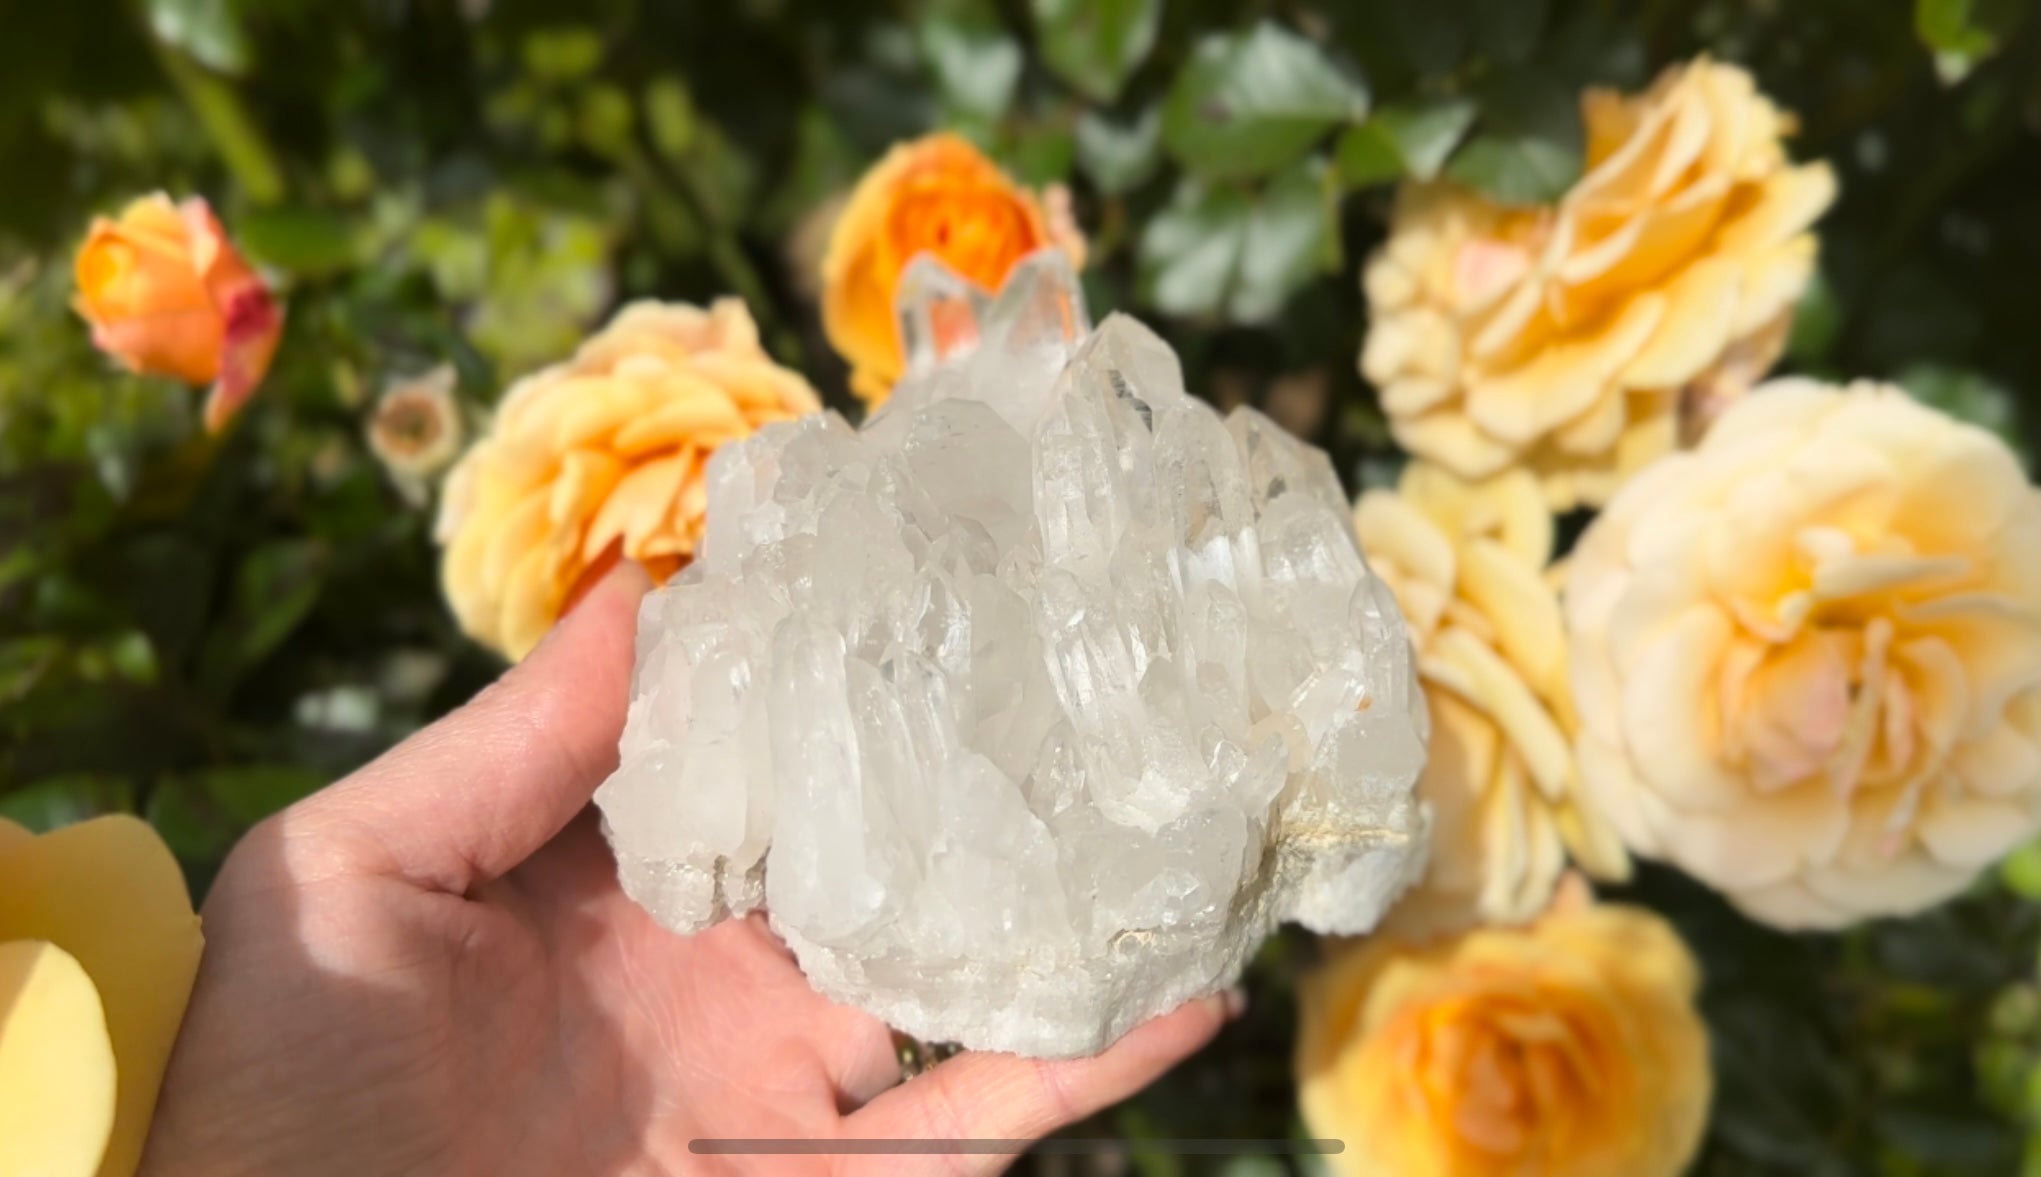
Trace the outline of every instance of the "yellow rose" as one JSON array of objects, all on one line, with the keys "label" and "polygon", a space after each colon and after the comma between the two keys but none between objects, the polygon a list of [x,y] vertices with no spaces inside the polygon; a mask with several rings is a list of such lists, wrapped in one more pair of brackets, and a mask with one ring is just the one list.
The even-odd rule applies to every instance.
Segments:
[{"label": "yellow rose", "polygon": [[1415,945],[1379,934],[1342,950],[1300,986],[1301,1016],[1296,1062],[1301,1110],[1313,1134],[1345,1142],[1329,1167],[1349,1177],[1487,1177],[1494,1174],[1547,1174],[1568,1177],[1669,1177],[1682,1171],[1701,1139],[1712,1084],[1704,1029],[1692,1003],[1699,983],[1696,963],[1667,923],[1642,909],[1589,905],[1582,887],[1526,928],[1481,928],[1455,938]]},{"label": "yellow rose", "polygon": [[646,301],[627,306],[568,361],[522,378],[504,395],[489,429],[457,463],[446,482],[438,526],[444,588],[458,620],[469,635],[515,660],[528,652],[578,596],[620,558],[634,559],[662,580],[687,562],[704,529],[707,461],[720,444],[747,436],[761,426],[819,409],[818,397],[799,375],[774,363],[760,345],[754,323],[741,301],[723,298],[707,309]]},{"label": "yellow rose", "polygon": [[62,1177],[124,1177],[137,1167],[161,1081],[197,970],[203,942],[182,874],[155,831],[133,817],[113,815],[38,836],[0,819],[0,1164],[7,1172]]},{"label": "yellow rose", "polygon": [[1534,476],[1518,468],[1473,485],[1421,461],[1407,467],[1396,492],[1368,491],[1356,505],[1356,529],[1373,568],[1394,592],[1412,635],[1432,723],[1429,757],[1418,790],[1434,811],[1427,878],[1398,904],[1395,916],[1402,928],[1456,929],[1478,922],[1521,922],[1546,909],[1569,853],[1598,878],[1627,877],[1629,862],[1614,832],[1595,811],[1584,806],[1573,753],[1564,635],[1557,595],[1543,575],[1553,548],[1552,524]]},{"label": "yellow rose", "polygon": [[1083,266],[1085,244],[1069,215],[1067,193],[1050,192],[1048,213],[1036,196],[1019,187],[966,140],[946,132],[896,146],[857,184],[833,230],[822,264],[824,329],[832,345],[852,367],[851,388],[870,405],[883,402],[902,373],[905,358],[895,313],[895,293],[903,270],[918,253],[933,253],[963,278],[995,293],[1016,261],[1039,249],[1056,246],[1068,252],[1074,269]]},{"label": "yellow rose", "polygon": [[1667,71],[1648,92],[1633,98],[1594,90],[1583,99],[1588,173],[1554,208],[1509,209],[1446,183],[1411,187],[1400,198],[1389,238],[1363,274],[1372,320],[1361,369],[1379,389],[1394,435],[1405,448],[1471,479],[1523,464],[1537,473],[1554,510],[1605,502],[1619,483],[1693,434],[1770,367],[1783,344],[1794,304],[1813,271],[1817,243],[1806,229],[1834,198],[1834,179],[1825,165],[1790,166],[1780,142],[1792,125],[1738,68],[1703,60]]},{"label": "yellow rose", "polygon": [[1570,562],[1565,592],[1584,784],[1634,852],[1668,860],[1717,888],[1754,917],[1785,927],[1836,927],[1867,916],[1914,912],[1955,894],[1988,864],[2041,828],[2041,499],[1999,439],[1918,405],[1896,389],[1777,381],[1725,412],[1698,450],[1666,459],[1626,486],[1584,536]]},{"label": "yellow rose", "polygon": [[169,376],[194,385],[213,385],[205,407],[205,427],[217,432],[253,393],[266,373],[281,336],[283,318],[267,287],[235,250],[205,201],[195,197],[175,205],[162,193],[132,201],[116,222],[96,217],[74,263],[77,312],[91,324],[94,344],[133,372]]}]

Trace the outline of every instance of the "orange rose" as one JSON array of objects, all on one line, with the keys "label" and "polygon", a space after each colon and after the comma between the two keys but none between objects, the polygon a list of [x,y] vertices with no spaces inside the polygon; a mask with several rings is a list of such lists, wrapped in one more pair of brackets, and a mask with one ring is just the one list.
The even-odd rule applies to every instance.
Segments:
[{"label": "orange rose", "polygon": [[905,363],[893,302],[902,271],[918,253],[934,253],[957,273],[989,291],[997,290],[1014,264],[1029,253],[1050,246],[1066,249],[1075,268],[1082,265],[1086,245],[1068,215],[1068,197],[1055,189],[1046,194],[1047,203],[1018,186],[966,140],[944,132],[895,147],[858,183],[835,227],[822,263],[824,327],[833,347],[852,365],[852,390],[873,406],[887,398]]},{"label": "orange rose", "polygon": [[503,397],[489,426],[446,476],[438,525],[446,595],[465,632],[514,660],[523,657],[587,588],[620,559],[638,561],[658,580],[671,575],[690,559],[706,525],[707,465],[716,449],[767,424],[819,410],[819,400],[802,376],[775,363],[762,347],[751,314],[738,299],[720,299],[707,308],[647,301],[628,305],[568,360],[523,377]]},{"label": "orange rose", "polygon": [[1452,938],[1415,943],[1382,933],[1348,944],[1299,986],[1300,1018],[1296,1063],[1301,1111],[1314,1135],[1342,1139],[1346,1148],[1328,1166],[1342,1177],[1478,1177],[1537,1174],[1571,1177],[1671,1177],[1684,1171],[1702,1137],[1712,1085],[1705,1030],[1694,1003],[1700,979],[1697,963],[1669,924],[1643,908],[1594,904],[1576,878],[1563,886],[1549,911],[1525,927],[1481,927]]},{"label": "orange rose", "polygon": [[281,335],[282,313],[265,284],[235,250],[205,201],[194,196],[177,205],[161,193],[132,201],[116,222],[96,217],[75,261],[76,309],[92,326],[93,344],[133,372],[170,376],[194,385],[213,385],[204,410],[207,429],[216,432],[254,392],[267,370]]}]

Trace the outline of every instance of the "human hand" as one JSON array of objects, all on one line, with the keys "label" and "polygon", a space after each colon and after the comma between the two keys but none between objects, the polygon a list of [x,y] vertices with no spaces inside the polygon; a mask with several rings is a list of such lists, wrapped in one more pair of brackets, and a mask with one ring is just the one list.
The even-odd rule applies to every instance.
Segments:
[{"label": "human hand", "polygon": [[189,1174],[609,1174],[747,1170],[983,1172],[1005,1165],[1003,1156],[710,1157],[689,1152],[695,1138],[1037,1138],[1131,1094],[1208,1041],[1225,1021],[1223,1001],[1205,998],[1142,1026],[1095,1059],[1047,1062],[997,1054],[963,1054],[902,1085],[889,1030],[874,1018],[816,996],[784,947],[755,916],[685,938],[660,928],[618,889],[613,861],[586,802],[616,762],[643,571],[626,564],[604,580],[530,657],[470,703],[361,770],[254,829],[228,858],[204,906],[207,952],[166,1079],[143,1171],[161,1177]]}]

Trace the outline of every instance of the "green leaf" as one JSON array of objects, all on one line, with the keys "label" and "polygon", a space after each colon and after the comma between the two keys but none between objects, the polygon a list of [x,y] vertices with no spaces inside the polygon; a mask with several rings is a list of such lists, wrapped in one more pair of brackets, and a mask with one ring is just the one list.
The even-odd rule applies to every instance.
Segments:
[{"label": "green leaf", "polygon": [[164,43],[182,51],[208,68],[227,74],[238,74],[247,68],[249,57],[249,43],[232,0],[147,0],[146,8],[151,31]]},{"label": "green leaf", "polygon": [[1956,1112],[1891,1104],[1878,1109],[1873,1121],[1881,1138],[1896,1150],[1923,1163],[1931,1172],[2006,1173],[2016,1164],[2019,1140],[2010,1126],[1981,1110]]},{"label": "green leaf", "polygon": [[133,811],[133,796],[130,784],[119,777],[96,773],[72,773],[44,779],[0,797],[0,819],[13,821],[38,834],[104,814]]},{"label": "green leaf", "polygon": [[0,704],[10,703],[26,695],[55,666],[65,653],[65,643],[62,638],[52,635],[30,635],[0,642]]},{"label": "green leaf", "polygon": [[781,177],[770,185],[773,193],[765,218],[768,228],[777,233],[787,232],[799,219],[857,180],[863,162],[828,112],[818,104],[811,104],[802,111],[796,124],[793,158]]},{"label": "green leaf", "polygon": [[171,527],[136,535],[120,549],[107,572],[109,590],[120,594],[131,616],[152,642],[159,658],[166,666],[181,669],[202,635],[214,593],[215,578],[214,557],[198,539]]},{"label": "green leaf", "polygon": [[1843,308],[1832,285],[1823,272],[1817,269],[1794,310],[1785,354],[1803,369],[1824,364],[1841,332],[1844,316]]},{"label": "green leaf", "polygon": [[1101,193],[1113,195],[1133,189],[1153,175],[1160,161],[1160,112],[1151,108],[1129,127],[1117,124],[1093,112],[1083,114],[1075,125],[1075,150],[1078,163]]},{"label": "green leaf", "polygon": [[1325,262],[1333,240],[1333,201],[1323,160],[1312,160],[1287,170],[1253,198],[1232,187],[1210,187],[1187,177],[1168,207],[1150,221],[1137,247],[1142,274],[1150,299],[1165,313],[1202,316],[1223,312],[1229,321],[1253,325],[1270,321]]},{"label": "green leaf", "polygon": [[1326,182],[1327,170],[1322,161],[1313,160],[1292,168],[1275,178],[1254,203],[1245,229],[1236,285],[1227,305],[1229,319],[1240,324],[1262,324],[1274,319],[1293,295],[1320,269],[1333,236],[1335,202]]},{"label": "green leaf", "polygon": [[227,694],[241,677],[275,650],[309,615],[318,598],[325,561],[324,546],[313,540],[282,540],[254,550],[237,568],[227,619],[210,634],[200,657],[200,683],[215,696]]},{"label": "green leaf", "polygon": [[150,795],[146,816],[176,855],[189,861],[216,862],[245,830],[326,784],[324,776],[304,767],[288,765],[242,765],[217,768],[164,780]]},{"label": "green leaf", "polygon": [[1338,173],[1347,186],[1359,188],[1405,178],[1427,181],[1435,178],[1472,123],[1477,109],[1473,101],[1463,97],[1431,101],[1400,103],[1379,108],[1367,122],[1346,131],[1339,140],[1336,155]]},{"label": "green leaf", "polygon": [[1484,135],[1467,144],[1455,158],[1447,175],[1506,204],[1533,204],[1550,202],[1563,193],[1579,175],[1580,157],[1547,140]]},{"label": "green leaf", "polygon": [[655,148],[666,158],[675,159],[683,157],[691,147],[699,124],[699,116],[691,95],[684,82],[677,77],[667,76],[654,79],[646,85],[643,98],[647,128]]},{"label": "green leaf", "polygon": [[1575,91],[1550,74],[1533,68],[1504,70],[1483,81],[1478,92],[1481,115],[1480,132],[1456,153],[1446,175],[1503,203],[1534,204],[1555,201],[1581,175],[1585,142]]},{"label": "green leaf", "polygon": [[1247,33],[1208,36],[1202,40],[1172,86],[1164,108],[1162,134],[1165,145],[1189,170],[1211,178],[1246,178],[1265,175],[1296,159],[1334,127],[1366,117],[1367,90],[1332,63],[1315,43],[1266,20]]},{"label": "green leaf", "polygon": [[302,766],[278,764],[274,765],[238,765],[211,769],[196,775],[193,780],[222,812],[244,827],[253,825],[322,787],[326,782],[322,774]]},{"label": "green leaf", "polygon": [[283,197],[284,179],[277,158],[235,85],[203,67],[193,55],[166,52],[159,57],[167,75],[175,82],[189,107],[206,129],[212,143],[252,204],[271,205]]},{"label": "green leaf", "polygon": [[1020,77],[1023,57],[1018,42],[1006,31],[988,4],[965,4],[940,9],[923,19],[917,30],[920,51],[946,104],[956,113],[988,123],[998,121],[1011,105]]},{"label": "green leaf", "polygon": [[2016,849],[1999,864],[2000,881],[2011,891],[2029,901],[2041,900],[2041,841],[2031,841]]},{"label": "green leaf", "polygon": [[1073,131],[1067,126],[1043,123],[1026,126],[1016,132],[1002,153],[1008,163],[1010,173],[1020,182],[1032,188],[1068,180],[1075,150]]},{"label": "green leaf", "polygon": [[1182,315],[1214,314],[1223,305],[1237,269],[1252,205],[1242,193],[1229,188],[1213,188],[1187,176],[1179,185],[1170,205],[1150,220],[1139,241],[1138,252],[1143,281],[1156,308],[1166,313]]},{"label": "green leaf", "polygon": [[2024,9],[2019,0],[1915,0],[1915,26],[1918,37],[1933,55],[1937,73],[1946,86],[1957,84],[1985,60],[1996,54],[2023,17]]},{"label": "green leaf", "polygon": [[525,69],[534,77],[557,84],[574,81],[592,74],[602,62],[603,42],[598,32],[592,28],[564,26],[554,28],[533,30],[524,37],[522,48]]},{"label": "green leaf", "polygon": [[175,856],[190,862],[215,862],[224,856],[241,830],[210,804],[193,782],[172,778],[161,783],[150,795],[145,816]]},{"label": "green leaf", "polygon": [[254,211],[237,220],[236,234],[253,258],[300,276],[313,277],[327,275],[351,268],[360,260],[358,235],[349,219],[329,212],[298,208],[274,208]]},{"label": "green leaf", "polygon": [[576,114],[577,131],[581,142],[598,155],[611,159],[623,158],[636,148],[633,138],[634,113],[629,96],[620,86],[599,82],[590,85],[581,93]]},{"label": "green leaf", "polygon": [[1050,69],[1087,97],[1098,102],[1110,102],[1118,96],[1128,75],[1146,59],[1154,46],[1162,12],[1162,0],[1033,0],[1032,9],[1041,56]]}]

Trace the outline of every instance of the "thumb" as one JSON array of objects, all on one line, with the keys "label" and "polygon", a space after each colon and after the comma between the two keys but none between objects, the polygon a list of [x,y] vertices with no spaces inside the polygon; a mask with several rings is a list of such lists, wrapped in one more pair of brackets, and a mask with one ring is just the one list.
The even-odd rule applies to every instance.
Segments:
[{"label": "thumb", "polygon": [[[872,1157],[885,1172],[994,1173],[1006,1167],[1028,1144],[1136,1093],[1209,1042],[1242,1005],[1238,992],[1200,998],[1139,1026],[1095,1058],[1061,1060],[1030,1059],[1003,1053],[970,1053],[957,1056],[879,1096],[845,1121],[846,1138],[900,1140],[928,1150],[915,1157]],[[945,1143],[963,1146],[950,1153],[941,1150]]]},{"label": "thumb", "polygon": [[378,860],[371,867],[457,894],[511,870],[566,826],[616,764],[617,744],[627,708],[638,602],[652,586],[646,571],[635,563],[621,562],[582,599],[526,659],[465,705],[409,738],[376,761],[306,802],[310,818],[358,831]]}]

